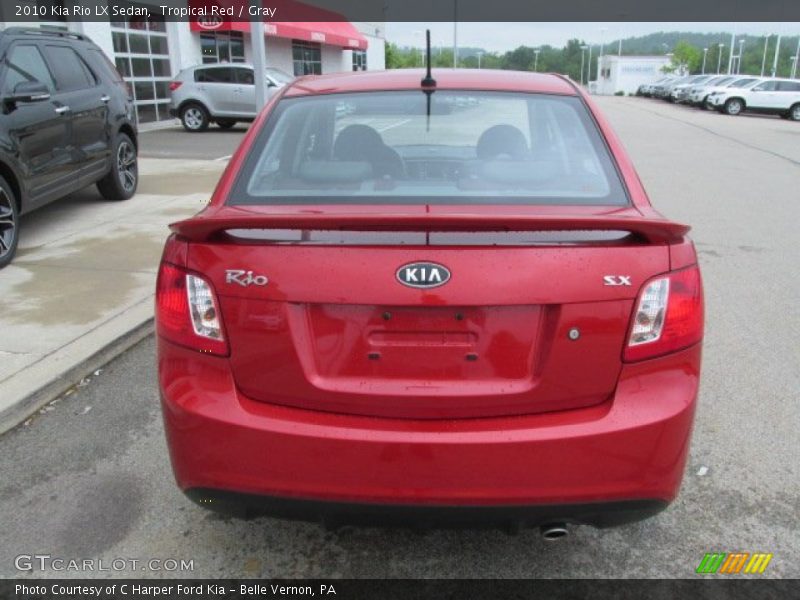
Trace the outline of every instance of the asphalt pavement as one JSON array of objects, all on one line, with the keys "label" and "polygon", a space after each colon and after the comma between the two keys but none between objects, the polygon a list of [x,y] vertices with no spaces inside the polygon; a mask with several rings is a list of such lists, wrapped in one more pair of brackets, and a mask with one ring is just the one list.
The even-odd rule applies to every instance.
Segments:
[{"label": "asphalt pavement", "polygon": [[227,160],[234,152],[249,127],[249,123],[237,123],[233,128],[225,130],[211,124],[206,131],[197,133],[187,132],[182,126],[178,125],[154,129],[140,133],[139,140],[139,155],[148,158],[183,158],[192,159]]},{"label": "asphalt pavement", "polygon": [[[535,530],[512,535],[497,531],[433,531],[422,534],[403,529],[346,528],[332,533],[317,525],[264,518],[246,522],[221,518],[189,502],[175,487],[169,465],[155,386],[154,341],[147,338],[16,429],[0,437],[0,515],[0,576],[86,576],[75,572],[17,572],[16,556],[38,553],[67,558],[192,560],[193,571],[123,570],[110,575],[228,577],[695,577],[696,567],[706,552],[769,552],[775,554],[763,577],[800,577],[800,536],[796,533],[800,505],[800,448],[796,433],[800,415],[800,347],[797,343],[799,282],[797,238],[800,124],[775,119],[726,117],[639,98],[599,98],[600,105],[627,148],[656,207],[671,218],[692,224],[703,270],[707,314],[702,389],[690,458],[680,497],[667,511],[648,521],[609,530],[575,527],[562,542],[544,542]],[[213,145],[217,134],[185,134]]]}]

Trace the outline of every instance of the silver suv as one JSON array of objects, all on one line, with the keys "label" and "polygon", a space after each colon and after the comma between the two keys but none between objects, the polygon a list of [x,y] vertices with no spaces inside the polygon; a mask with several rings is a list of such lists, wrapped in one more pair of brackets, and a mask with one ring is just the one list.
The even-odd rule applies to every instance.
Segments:
[{"label": "silver suv", "polygon": [[[256,115],[254,73],[252,65],[240,63],[206,64],[190,67],[181,71],[169,86],[171,94],[170,114],[179,118],[187,131],[196,132],[205,130],[213,120],[221,128],[231,128],[239,121],[252,121]],[[265,73],[269,97],[279,88],[292,81],[293,77],[276,68],[267,68]]]}]

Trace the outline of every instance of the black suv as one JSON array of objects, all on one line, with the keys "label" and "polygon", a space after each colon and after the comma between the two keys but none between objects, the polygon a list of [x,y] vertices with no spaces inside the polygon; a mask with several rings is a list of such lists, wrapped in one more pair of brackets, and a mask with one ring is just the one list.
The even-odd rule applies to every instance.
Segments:
[{"label": "black suv", "polygon": [[99,47],[82,35],[33,29],[10,28],[0,33],[0,215],[0,268],[8,264],[15,253],[19,235],[19,216],[96,182],[101,195],[110,200],[124,200],[134,195],[138,182],[136,129],[133,104],[127,85]]}]

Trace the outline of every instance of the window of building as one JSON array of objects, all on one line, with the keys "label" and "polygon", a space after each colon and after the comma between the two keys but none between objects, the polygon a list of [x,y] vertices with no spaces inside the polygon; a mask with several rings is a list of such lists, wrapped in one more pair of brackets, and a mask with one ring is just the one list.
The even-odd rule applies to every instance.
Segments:
[{"label": "window of building", "polygon": [[321,46],[317,43],[294,40],[292,41],[293,67],[295,76],[318,74],[322,74],[321,59]]},{"label": "window of building", "polygon": [[116,69],[130,85],[133,91],[138,123],[142,123],[169,118],[169,96],[168,83],[171,79],[172,71],[169,55],[169,44],[164,21],[151,16],[150,18],[133,18],[127,21],[111,21],[112,40],[114,49]]},{"label": "window of building", "polygon": [[360,50],[352,50],[352,67],[353,71],[367,71],[367,58],[366,51]]},{"label": "window of building", "polygon": [[202,59],[202,63],[235,62],[245,62],[244,40],[242,32],[204,32],[200,34]]}]

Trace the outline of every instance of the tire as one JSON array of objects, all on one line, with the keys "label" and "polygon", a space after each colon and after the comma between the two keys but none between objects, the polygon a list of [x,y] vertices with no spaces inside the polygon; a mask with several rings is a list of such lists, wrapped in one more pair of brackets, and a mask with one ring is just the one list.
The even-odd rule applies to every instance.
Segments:
[{"label": "tire", "polygon": [[0,176],[0,268],[3,268],[11,262],[16,252],[19,236],[19,223],[17,207],[17,200],[12,189],[5,179]]},{"label": "tire", "polygon": [[209,113],[201,104],[195,103],[190,103],[183,106],[180,111],[180,116],[181,122],[185,130],[191,132],[201,132],[208,128],[210,121]]},{"label": "tire", "polygon": [[220,119],[216,121],[217,126],[223,129],[230,129],[236,125],[237,121],[230,119]]},{"label": "tire", "polygon": [[739,115],[743,111],[744,107],[744,103],[740,99],[736,98],[731,98],[726,101],[723,108],[724,112],[728,115],[733,116]]},{"label": "tire", "polygon": [[135,194],[138,184],[138,167],[136,146],[127,134],[121,132],[115,137],[112,154],[112,166],[109,172],[96,184],[101,195],[108,200],[127,200]]},{"label": "tire", "polygon": [[795,103],[789,110],[789,116],[788,118],[794,121],[800,121],[800,103]]}]

